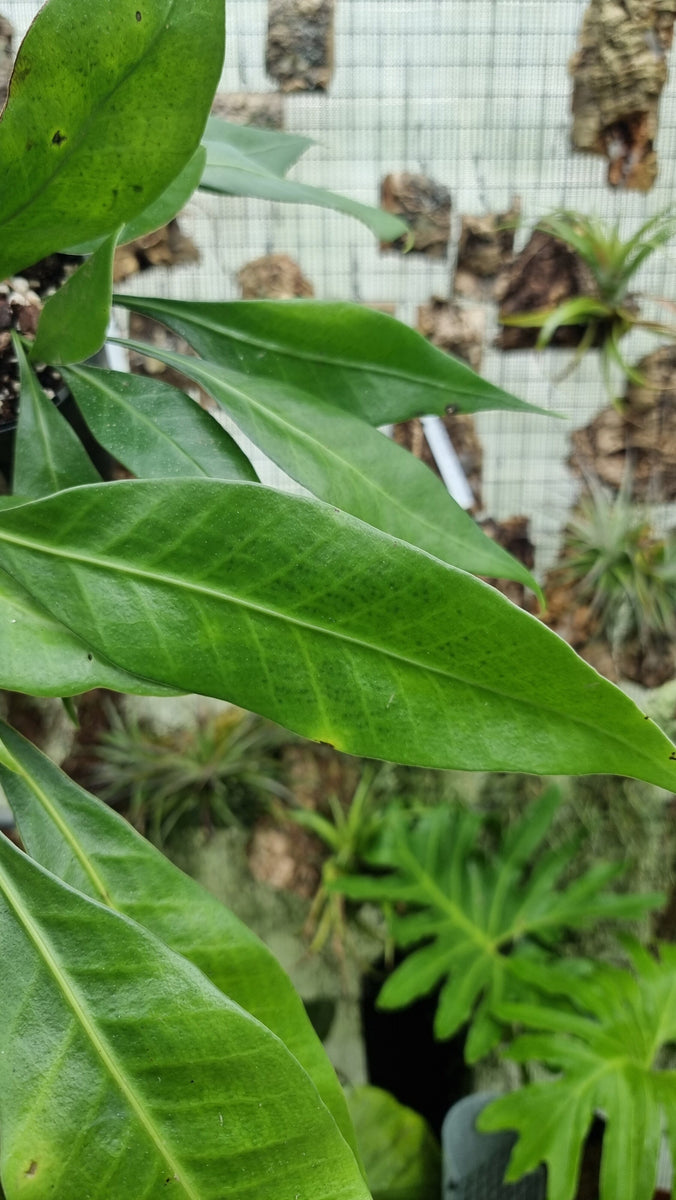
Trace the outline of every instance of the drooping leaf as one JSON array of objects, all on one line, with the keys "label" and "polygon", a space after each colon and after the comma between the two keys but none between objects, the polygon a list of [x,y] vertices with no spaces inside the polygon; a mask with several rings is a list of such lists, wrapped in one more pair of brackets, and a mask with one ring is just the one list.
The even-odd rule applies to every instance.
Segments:
[{"label": "drooping leaf", "polygon": [[446,807],[431,809],[413,822],[409,813],[394,812],[389,830],[374,861],[392,872],[385,877],[354,876],[338,880],[334,887],[349,898],[405,902],[410,910],[404,916],[392,915],[389,924],[394,941],[405,948],[418,945],[389,976],[377,1001],[384,1008],[402,1008],[443,982],[435,1020],[435,1034],[442,1039],[452,1036],[463,1025],[479,1018],[479,1025],[471,1029],[465,1053],[471,1062],[483,1056],[499,1036],[499,1027],[491,1021],[505,996],[522,993],[522,979],[513,968],[520,958],[543,957],[540,947],[571,929],[578,929],[600,919],[637,919],[661,902],[662,896],[617,895],[604,890],[618,871],[616,866],[596,866],[584,876],[564,887],[560,881],[576,850],[540,852],[534,867],[528,861],[543,838],[560,798],[555,789],[550,789],[520,821],[500,853],[486,857],[478,842],[482,819],[475,813]]},{"label": "drooping leaf", "polygon": [[232,124],[211,116],[208,121],[203,143],[207,152],[207,161],[201,182],[204,189],[221,193],[292,203],[303,203],[331,209],[355,217],[383,241],[392,241],[406,234],[408,226],[394,215],[338,194],[284,177],[286,172],[310,143],[307,139],[293,137],[268,130],[257,130]]},{"label": "drooping leaf", "polygon": [[[198,186],[206,160],[206,150],[200,145],[186,165],[161,194],[145,209],[122,227],[117,238],[117,244],[122,245],[141,237],[162,227],[175,217],[188,201]],[[89,254],[94,252],[102,239],[94,239],[68,248],[68,253],[79,254]]]},{"label": "drooping leaf", "polygon": [[624,694],[600,677],[557,636],[485,584],[318,501],[276,492],[260,485],[195,479],[117,482],[76,489],[0,513],[0,564],[56,617],[122,669],[175,687],[228,699],[299,732],[355,754],[429,766],[524,771],[549,774],[601,773],[634,775],[672,790],[676,779],[676,749]]},{"label": "drooping leaf", "polygon": [[[414,456],[358,418],[333,405],[261,377],[251,377],[190,356],[154,347],[152,354],[199,383],[220,402],[242,431],[288,474],[317,496],[375,527],[411,543],[453,565],[476,574],[516,579],[539,592],[538,586],[526,568],[486,535],[471,517],[453,500],[440,480]],[[126,339],[123,344],[142,353],[150,353],[148,346]]]},{"label": "drooping leaf", "polygon": [[151,478],[201,476],[256,481],[257,475],[249,460],[233,439],[216,421],[185,393],[154,378],[96,368],[73,366],[62,372],[91,431],[100,443],[138,477]]},{"label": "drooping leaf", "polygon": [[0,569],[0,657],[3,685],[7,689],[33,695],[54,696],[73,696],[98,687],[141,695],[174,694],[177,689],[137,677],[116,667],[66,625],[60,622],[35,598],[5,571]]},{"label": "drooping leaf", "polygon": [[105,240],[46,302],[40,317],[37,334],[31,352],[32,362],[46,362],[58,365],[87,359],[99,351],[104,342],[110,318],[113,278],[113,260],[118,236],[114,234]]},{"label": "drooping leaf", "polygon": [[344,1095],[321,1044],[290,981],[269,950],[234,914],[177,868],[115,812],[74,783],[44,755],[7,725],[0,722],[0,763],[4,746],[5,765],[0,765],[0,782],[16,819],[23,843],[33,858],[62,881],[143,925],[171,948],[197,966],[218,989],[273,1031],[307,1071],[348,1143],[354,1141]]},{"label": "drooping leaf", "polygon": [[219,992],[202,973],[138,925],[69,888],[0,837],[0,934],[5,960],[12,963],[12,986],[0,988],[0,1022],[4,1032],[0,1065],[0,1175],[7,1200],[58,1195],[78,1200],[139,1196],[157,1200],[171,1194],[191,1200],[222,1200],[226,1196],[276,1200],[283,1194],[329,1200],[369,1200],[357,1164],[309,1078],[278,1038]]},{"label": "drooping leaf", "polygon": [[348,1103],[373,1200],[437,1200],[440,1192],[441,1160],[439,1146],[424,1118],[409,1108],[401,1104],[388,1092],[372,1086],[361,1086],[348,1091]]},{"label": "drooping leaf", "polygon": [[443,415],[449,406],[466,413],[494,409],[544,413],[480,377],[464,363],[442,352],[411,328],[385,314],[348,303],[293,301],[193,302],[164,299],[115,296],[115,303],[159,320],[186,339],[201,356],[216,363],[249,374],[264,375],[340,406],[376,426],[429,414]]},{"label": "drooping leaf", "polygon": [[250,168],[251,164],[282,177],[314,143],[312,139],[296,134],[234,123],[211,115],[207,122],[202,144],[209,157],[209,164],[212,168],[220,156],[232,156],[234,162],[240,162],[243,156]]},{"label": "drooping leaf", "polygon": [[46,395],[26,357],[19,339],[15,335],[13,342],[19,366],[21,386],[19,413],[14,445],[13,488],[17,494],[29,498],[44,496],[71,486],[99,481],[100,477],[74,431],[59,412],[52,400]]},{"label": "drooping leaf", "polygon": [[585,978],[572,980],[565,967],[541,973],[540,989],[567,997],[567,1008],[552,998],[545,1004],[504,1004],[500,1015],[536,1031],[516,1039],[508,1053],[519,1062],[540,1060],[559,1074],[553,1081],[529,1085],[490,1104],[477,1121],[481,1130],[513,1129],[520,1135],[505,1178],[515,1180],[541,1162],[547,1163],[549,1200],[572,1200],[576,1193],[583,1143],[596,1112],[603,1112],[605,1123],[600,1178],[600,1200],[653,1200],[663,1123],[667,1128],[672,1147],[676,1148],[676,1070],[659,1070],[659,1051],[676,1038],[676,949],[661,944],[658,962],[636,945],[631,953],[633,972],[596,964]]},{"label": "drooping leaf", "polygon": [[100,5],[83,38],[81,0],[50,0],[39,13],[20,47],[0,123],[0,176],[4,183],[0,200],[0,279],[54,251],[112,232],[148,207],[169,185],[197,150],[222,67],[224,43],[224,0],[117,0],[114,5]]}]

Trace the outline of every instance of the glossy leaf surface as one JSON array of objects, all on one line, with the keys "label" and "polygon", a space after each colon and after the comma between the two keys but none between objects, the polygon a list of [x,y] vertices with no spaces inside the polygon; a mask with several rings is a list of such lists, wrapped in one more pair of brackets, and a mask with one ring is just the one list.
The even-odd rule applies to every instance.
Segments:
[{"label": "glossy leaf surface", "polygon": [[6,1198],[68,1196],[70,1200],[106,1200],[120,1196],[158,1200],[172,1194],[187,1200],[221,1200],[255,1195],[256,1200],[278,1200],[283,1193],[307,1200],[369,1200],[353,1155],[306,1074],[277,1038],[217,990],[201,972],[139,926],[67,887],[0,837],[0,936],[5,957],[12,965],[12,986],[0,989],[0,1024],[5,1033],[0,1058],[0,1174]]},{"label": "glossy leaf surface", "polygon": [[203,476],[254,481],[257,477],[254,468],[232,438],[216,421],[185,393],[157,379],[97,368],[73,366],[62,372],[91,431],[99,442],[138,478],[152,478]]},{"label": "glossy leaf surface", "polygon": [[105,340],[110,314],[113,280],[113,261],[117,238],[114,234],[105,240],[46,302],[42,311],[34,344],[31,353],[31,361],[56,364],[75,362],[91,357],[99,351]]},{"label": "glossy leaf surface", "polygon": [[100,477],[74,431],[59,412],[53,401],[45,394],[18,340],[14,338],[14,347],[19,365],[21,387],[19,413],[14,447],[13,490],[20,496],[35,498],[81,484],[98,482]]},{"label": "glossy leaf surface", "polygon": [[[155,201],[121,228],[116,243],[123,245],[158,229],[174,218],[188,201],[198,186],[206,160],[206,150],[200,145],[186,165]],[[102,239],[94,239],[69,248],[69,253],[82,254],[93,253]]]},{"label": "glossy leaf surface", "polygon": [[307,139],[295,138],[269,130],[258,130],[233,124],[211,116],[202,142],[207,151],[207,162],[200,185],[207,190],[282,202],[308,204],[338,211],[357,219],[383,241],[392,241],[406,234],[407,225],[394,215],[333,192],[285,178],[286,171],[310,143]]},{"label": "glossy leaf surface", "polygon": [[543,412],[481,378],[464,363],[444,353],[411,328],[385,314],[346,302],[292,301],[193,302],[164,299],[116,296],[116,303],[159,320],[184,337],[202,357],[224,366],[286,383],[344,408],[376,427],[422,415],[443,415],[450,405],[462,413],[494,409]]},{"label": "glossy leaf surface", "polygon": [[58,621],[43,605],[5,571],[0,569],[0,657],[3,688],[29,694],[48,696],[71,696],[99,687],[136,694],[155,695],[176,691],[155,682],[140,679],[116,667],[67,626]]},{"label": "glossy leaf surface", "polygon": [[[516,579],[537,591],[537,585],[525,567],[485,535],[473,519],[453,500],[443,484],[422,462],[364,422],[333,405],[260,377],[251,377],[192,357],[153,347],[152,354],[202,385],[226,410],[241,430],[289,475],[317,496],[375,527],[411,543],[453,565],[476,574]],[[142,353],[150,351],[140,343],[127,340],[124,344]]]},{"label": "glossy leaf surface", "polygon": [[20,47],[0,123],[0,175],[4,185],[0,200],[0,279],[54,251],[112,232],[141,212],[163,192],[197,150],[222,67],[224,44],[224,0],[116,0],[114,5],[92,4],[86,37],[82,37],[83,0],[50,0],[37,16]]},{"label": "glossy leaf surface", "polygon": [[317,1090],[348,1141],[353,1137],[344,1096],[333,1070],[290,981],[269,950],[238,918],[174,865],[105,804],[76,785],[44,755],[8,726],[0,722],[0,747],[4,744],[14,769],[0,765],[0,782],[15,816],[23,843],[32,857],[61,880],[138,922],[198,967],[217,988],[274,1031],[312,1078]]},{"label": "glossy leaf surface", "polygon": [[65,623],[118,666],[175,687],[228,699],[308,736],[355,754],[429,766],[559,773],[628,773],[673,790],[676,779],[676,749],[630,700],[580,660],[566,644],[487,585],[320,502],[279,493],[258,485],[205,480],[160,480],[94,485],[0,512],[0,564]]},{"label": "glossy leaf surface", "polygon": [[[619,873],[617,864],[598,864],[583,876],[563,886],[562,875],[570,870],[576,847],[545,851],[538,849],[561,799],[555,789],[549,789],[512,829],[500,852],[487,856],[479,844],[483,821],[479,813],[444,806],[429,810],[414,821],[408,813],[395,812],[387,823],[380,847],[372,857],[377,868],[389,868],[389,875],[342,878],[334,888],[353,899],[386,901],[395,906],[389,929],[396,944],[411,951],[389,977],[378,998],[379,1007],[396,1009],[408,1005],[442,983],[435,1019],[435,1035],[440,1038],[451,1038],[464,1024],[471,1023],[466,1048],[467,1061],[478,1061],[499,1040],[500,1026],[493,1020],[499,1001],[524,991],[513,965],[521,958],[548,960],[542,945],[554,942],[568,930],[577,930],[601,919],[639,919],[663,901],[663,896],[617,895],[604,889]],[[406,904],[406,914],[397,916],[396,905]]]},{"label": "glossy leaf surface", "polygon": [[605,1116],[599,1192],[599,1200],[653,1200],[663,1123],[669,1138],[672,1155],[676,1149],[676,1070],[659,1070],[660,1050],[676,1039],[676,950],[671,944],[659,946],[659,961],[636,944],[631,953],[634,972],[597,964],[586,978],[577,978],[571,989],[571,974],[563,967],[543,973],[538,985],[551,995],[547,1004],[503,1005],[503,1016],[535,1031],[517,1038],[508,1055],[520,1062],[539,1060],[559,1074],[551,1081],[531,1084],[492,1103],[479,1116],[481,1130],[515,1129],[519,1137],[505,1178],[515,1180],[541,1162],[548,1164],[549,1200],[574,1200],[585,1137],[597,1112]]}]

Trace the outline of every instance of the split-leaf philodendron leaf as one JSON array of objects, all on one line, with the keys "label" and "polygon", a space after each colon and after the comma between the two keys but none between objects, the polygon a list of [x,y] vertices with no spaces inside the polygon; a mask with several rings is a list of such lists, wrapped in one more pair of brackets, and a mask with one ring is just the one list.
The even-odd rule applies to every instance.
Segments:
[{"label": "split-leaf philodendron leaf", "polygon": [[672,790],[676,782],[676,748],[626,697],[583,662],[561,639],[485,584],[318,501],[275,492],[260,485],[196,479],[118,482],[74,489],[43,500],[0,511],[0,565],[57,618],[118,667],[177,688],[231,700],[308,736],[355,754],[429,766],[560,774],[601,773],[632,775]]},{"label": "split-leaf philodendron leaf", "polygon": [[598,964],[585,976],[573,977],[565,967],[529,972],[543,992],[550,994],[547,1003],[503,1004],[500,1015],[534,1032],[522,1035],[510,1047],[509,1056],[520,1062],[540,1061],[556,1072],[556,1078],[528,1085],[493,1102],[481,1114],[477,1123],[483,1131],[508,1129],[519,1134],[506,1176],[512,1182],[544,1161],[548,1167],[548,1200],[574,1200],[585,1139],[595,1117],[600,1114],[605,1121],[599,1185],[599,1200],[653,1200],[663,1127],[667,1132],[672,1158],[676,1162],[676,1070],[660,1068],[661,1051],[676,1040],[676,950],[673,945],[660,944],[657,959],[636,943],[628,943],[632,971]]},{"label": "split-leaf philodendron leaf", "polygon": [[175,866],[106,805],[76,785],[47,758],[11,728],[0,721],[0,783],[15,816],[23,844],[34,859],[67,884],[138,922],[197,966],[225,994],[274,1031],[305,1069],[347,1141],[354,1138],[342,1089],[290,981],[269,950],[238,918]]},{"label": "split-leaf philodendron leaf", "polygon": [[486,410],[543,412],[480,377],[468,365],[438,349],[410,327],[383,313],[346,302],[294,301],[195,302],[156,298],[115,296],[115,302],[166,324],[181,336],[205,359],[244,373],[264,376],[330,402],[378,427],[422,415],[443,415],[449,407],[468,413]]},{"label": "split-leaf philodendron leaf", "polygon": [[115,0],[114,4],[96,6],[95,18],[87,23],[87,36],[82,36],[83,0],[49,0],[35,19],[20,48],[10,82],[7,102],[0,118],[0,279],[51,252],[111,233],[148,207],[169,185],[197,150],[222,66],[224,47],[224,0]]},{"label": "split-leaf philodendron leaf", "polygon": [[218,990],[203,973],[139,925],[70,888],[0,837],[0,939],[5,963],[11,963],[11,985],[0,988],[0,1128],[0,1177],[8,1200],[57,1196],[77,1200],[108,1200],[112,1197],[179,1198],[183,1200],[278,1199],[282,1194],[310,1200],[369,1200],[357,1162],[308,1076],[278,1038]]},{"label": "split-leaf philodendron leaf", "polygon": [[[497,1005],[507,996],[523,996],[523,985],[513,968],[523,957],[548,962],[548,955],[541,944],[553,942],[567,930],[578,930],[597,920],[638,920],[665,899],[659,895],[616,894],[605,889],[622,870],[617,864],[599,864],[564,886],[560,878],[571,868],[576,846],[544,851],[539,848],[561,799],[557,790],[550,787],[511,830],[500,851],[488,856],[479,841],[483,823],[480,813],[444,806],[431,809],[414,819],[409,812],[392,811],[370,861],[387,875],[342,877],[333,888],[351,899],[387,902],[393,906],[389,929],[395,943],[410,952],[387,980],[378,998],[379,1007],[403,1008],[442,984],[435,1017],[436,1037],[451,1038],[463,1025],[470,1024],[465,1053],[471,1063],[485,1056],[500,1038],[501,1026],[495,1019]],[[396,905],[407,906],[402,916]]]}]

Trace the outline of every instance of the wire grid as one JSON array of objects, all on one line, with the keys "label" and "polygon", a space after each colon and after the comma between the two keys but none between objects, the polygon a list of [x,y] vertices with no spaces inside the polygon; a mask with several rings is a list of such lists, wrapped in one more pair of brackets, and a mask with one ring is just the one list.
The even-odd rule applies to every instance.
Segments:
[{"label": "wire grid", "polygon": [[[450,188],[453,206],[453,245],[457,242],[461,215],[507,210],[514,195],[521,197],[524,242],[530,225],[556,207],[566,207],[620,222],[627,232],[672,202],[676,161],[676,67],[661,96],[658,141],[659,177],[650,194],[612,190],[606,183],[607,161],[570,148],[571,81],[567,70],[588,0],[335,0],[335,71],[328,93],[299,93],[285,97],[285,128],[317,141],[292,172],[303,182],[343,191],[364,203],[377,204],[382,176],[398,169],[424,173]],[[181,298],[225,299],[237,297],[236,272],[247,261],[274,250],[292,255],[312,282],[318,297],[392,303],[399,318],[415,325],[417,307],[433,296],[451,296],[454,250],[447,261],[381,251],[371,233],[350,218],[320,209],[197,194],[186,210],[182,226],[201,248],[202,264],[152,272],[129,282],[128,290]],[[477,425],[484,449],[483,494],[486,513],[498,519],[522,513],[530,518],[540,574],[554,560],[566,515],[579,486],[566,465],[572,429],[586,423],[608,402],[593,353],[565,383],[554,382],[567,359],[562,351],[501,353],[490,346],[496,311],[488,306],[489,337],[481,368],[485,376],[521,397],[564,414],[566,421],[512,414],[478,414]],[[268,0],[228,0],[228,46],[221,90],[267,92],[276,88],[264,72]],[[668,248],[655,254],[636,281],[646,293],[676,298],[675,252]],[[21,34],[37,9],[36,0],[0,0],[0,7]],[[637,358],[657,343],[634,334],[625,344],[630,358]]]}]

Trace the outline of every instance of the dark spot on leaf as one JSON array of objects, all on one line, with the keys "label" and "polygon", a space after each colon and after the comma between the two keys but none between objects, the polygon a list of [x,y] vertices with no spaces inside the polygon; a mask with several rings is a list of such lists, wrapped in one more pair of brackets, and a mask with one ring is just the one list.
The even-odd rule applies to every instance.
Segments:
[{"label": "dark spot on leaf", "polygon": [[37,1161],[33,1160],[25,1173],[25,1176],[32,1177],[36,1174],[38,1167]]},{"label": "dark spot on leaf", "polygon": [[669,757],[670,759],[670,761],[676,761],[676,752],[672,752]]},{"label": "dark spot on leaf", "polygon": [[143,185],[138,184],[134,184],[133,186],[132,184],[132,190],[136,193],[141,193],[143,190]]},{"label": "dark spot on leaf", "polygon": [[90,653],[87,654],[88,661],[93,661],[93,655]]},{"label": "dark spot on leaf", "polygon": [[66,135],[62,134],[58,129],[53,136],[52,141],[53,145],[59,146],[66,140]]},{"label": "dark spot on leaf", "polygon": [[139,22],[142,20],[142,14],[140,11],[136,11],[135,18],[136,16],[136,21]]}]

